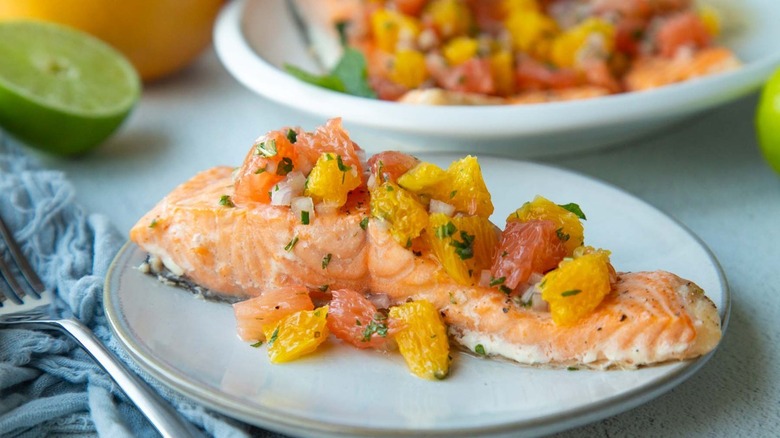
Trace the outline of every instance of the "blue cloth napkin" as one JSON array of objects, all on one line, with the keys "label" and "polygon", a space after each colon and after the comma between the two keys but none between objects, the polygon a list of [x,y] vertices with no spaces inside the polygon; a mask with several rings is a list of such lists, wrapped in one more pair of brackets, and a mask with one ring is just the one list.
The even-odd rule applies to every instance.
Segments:
[{"label": "blue cloth napkin", "polygon": [[[111,261],[125,240],[103,215],[88,214],[73,202],[74,190],[61,172],[45,170],[32,158],[24,154],[20,145],[4,140],[0,131],[0,213],[47,287],[57,293],[57,309],[64,316],[75,316],[93,330],[97,337],[191,421],[208,434],[217,437],[278,436],[211,412],[162,386],[135,366],[119,345],[108,327],[102,304],[104,279]],[[0,437],[30,437],[70,435],[112,437],[155,437],[157,433],[108,375],[74,342],[60,333],[15,329],[0,329]]]}]

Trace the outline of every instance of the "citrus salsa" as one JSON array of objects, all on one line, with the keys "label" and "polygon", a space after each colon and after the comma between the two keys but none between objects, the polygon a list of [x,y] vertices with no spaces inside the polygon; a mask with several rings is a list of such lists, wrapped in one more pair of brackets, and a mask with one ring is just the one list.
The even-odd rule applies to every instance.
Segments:
[{"label": "citrus salsa", "polygon": [[[435,104],[502,104],[531,103],[586,98],[651,88],[734,68],[740,64],[732,52],[714,43],[721,27],[719,15],[710,7],[699,7],[689,0],[363,0],[347,14],[336,18],[346,43],[345,56],[355,68],[364,69],[351,77],[366,79],[358,95],[394,101]],[[306,78],[293,68],[288,70],[302,79]],[[354,61],[358,53],[364,55],[364,61]],[[350,88],[342,83],[339,92]],[[336,70],[343,70],[345,64],[341,62]]]},{"label": "citrus salsa", "polygon": [[[236,195],[225,208],[250,202],[294,210],[295,221],[307,226],[349,204],[351,196],[370,196],[359,227],[366,233],[370,226],[386,234],[396,249],[433,263],[443,282],[454,291],[461,286],[478,289],[481,295],[495,295],[514,303],[520,312],[548,313],[555,325],[571,325],[595,310],[617,280],[606,250],[585,246],[583,222],[587,218],[577,203],[558,204],[538,195],[507,216],[503,230],[491,222],[494,207],[477,158],[468,155],[443,168],[401,152],[381,152],[362,163],[362,151],[344,135],[339,120],[333,120],[313,133],[292,129],[274,131],[259,139],[242,167],[236,171]],[[293,286],[264,291],[260,296],[234,304],[239,336],[257,346],[266,344],[271,363],[284,363],[313,352],[331,336],[355,348],[400,352],[414,375],[428,379],[441,379],[447,376],[451,359],[447,326],[434,304],[421,298],[396,304],[382,298],[382,291],[331,289],[325,285],[317,289]],[[309,148],[316,138],[327,138],[329,147]],[[332,262],[330,254],[322,259],[323,271]],[[290,252],[297,242],[293,239],[284,250]]]}]

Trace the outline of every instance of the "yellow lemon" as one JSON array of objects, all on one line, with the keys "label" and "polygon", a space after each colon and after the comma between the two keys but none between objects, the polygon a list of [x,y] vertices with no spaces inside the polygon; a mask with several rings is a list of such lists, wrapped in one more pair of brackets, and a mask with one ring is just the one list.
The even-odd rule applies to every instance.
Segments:
[{"label": "yellow lemon", "polygon": [[76,28],[96,36],[122,52],[132,63],[144,81],[158,79],[175,72],[190,64],[211,42],[213,22],[224,0],[135,0],[121,1],[87,0],[0,0],[0,21],[24,19],[33,19],[54,22]]}]

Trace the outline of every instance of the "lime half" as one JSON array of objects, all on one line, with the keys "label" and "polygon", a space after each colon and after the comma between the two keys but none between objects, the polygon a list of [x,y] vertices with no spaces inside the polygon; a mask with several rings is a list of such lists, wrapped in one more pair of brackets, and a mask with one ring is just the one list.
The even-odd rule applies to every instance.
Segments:
[{"label": "lime half", "polygon": [[756,129],[759,146],[766,160],[773,169],[780,174],[780,70],[778,68],[766,83],[763,88],[760,98],[756,115]]},{"label": "lime half", "polygon": [[51,152],[66,155],[81,154],[99,144],[115,131],[129,113],[139,96],[141,88],[139,77],[130,63],[117,51],[105,43],[85,33],[55,24],[30,21],[0,21],[0,126],[26,143]]}]

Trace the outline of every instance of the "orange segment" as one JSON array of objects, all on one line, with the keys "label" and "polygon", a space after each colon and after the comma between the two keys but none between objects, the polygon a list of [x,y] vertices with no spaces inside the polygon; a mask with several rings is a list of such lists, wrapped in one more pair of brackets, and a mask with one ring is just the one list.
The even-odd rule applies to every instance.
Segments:
[{"label": "orange segment", "polygon": [[420,31],[420,25],[416,19],[391,10],[382,9],[378,9],[370,15],[370,27],[377,45],[382,50],[389,53],[394,53],[400,42],[411,41],[415,39]]},{"label": "orange segment", "polygon": [[428,223],[428,215],[426,209],[418,200],[416,196],[392,182],[386,182],[375,187],[371,190],[370,207],[372,216],[380,219],[389,225],[390,233],[399,244],[407,248],[411,246],[412,240],[419,236]]},{"label": "orange segment", "polygon": [[560,325],[568,325],[591,313],[611,290],[611,274],[612,270],[609,260],[609,251],[599,250],[575,258],[564,260],[557,269],[551,271],[545,275],[540,284],[543,299],[549,303],[553,321]]},{"label": "orange segment", "polygon": [[432,198],[455,206],[456,211],[470,215],[477,215],[487,219],[494,210],[490,194],[484,181],[477,158],[472,156],[467,156],[452,163],[445,172],[433,163],[420,163],[399,178],[398,183],[412,192],[426,198]]},{"label": "orange segment", "polygon": [[472,285],[482,270],[490,268],[492,256],[498,241],[494,226],[489,220],[476,216],[454,217],[450,218],[442,213],[435,213],[430,215],[426,233],[429,245],[446,272],[451,277],[457,282],[464,285]]},{"label": "orange segment", "polygon": [[472,15],[464,1],[458,0],[431,0],[426,8],[426,14],[429,18],[433,26],[444,39],[448,39],[457,36],[466,34],[472,26]]},{"label": "orange segment", "polygon": [[313,310],[296,312],[282,319],[271,333],[266,333],[269,345],[268,350],[269,359],[273,363],[279,363],[288,362],[315,351],[318,346],[325,341],[329,333],[327,325],[328,306],[324,306]]},{"label": "orange segment", "polygon": [[449,374],[449,343],[446,328],[435,306],[427,301],[415,301],[391,308],[389,314],[390,318],[401,321],[405,326],[394,335],[400,351],[412,373],[418,377],[431,380],[436,379],[441,380]]},{"label": "orange segment", "polygon": [[346,203],[349,192],[360,186],[361,178],[355,166],[346,165],[342,156],[334,153],[323,153],[316,162],[308,177],[304,195],[312,197],[315,203],[320,202],[332,207],[341,207]]}]

